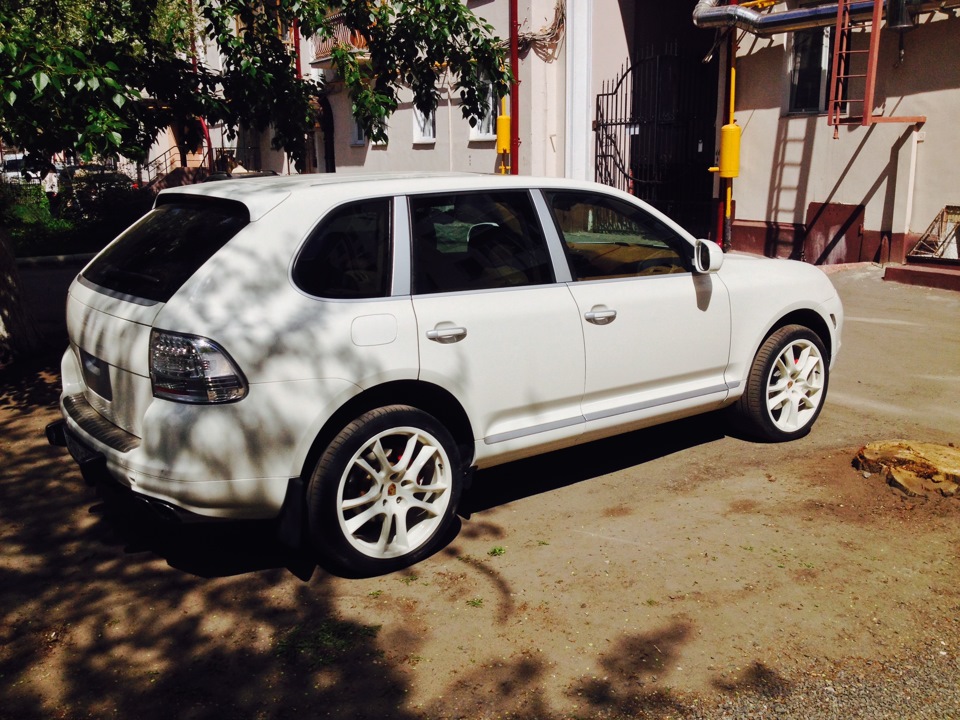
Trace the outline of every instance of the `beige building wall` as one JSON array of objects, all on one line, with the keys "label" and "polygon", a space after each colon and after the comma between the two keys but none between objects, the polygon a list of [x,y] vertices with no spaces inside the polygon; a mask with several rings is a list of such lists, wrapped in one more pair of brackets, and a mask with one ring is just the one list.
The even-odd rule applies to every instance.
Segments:
[{"label": "beige building wall", "polygon": [[[447,76],[441,86],[441,100],[436,112],[436,136],[433,142],[417,141],[415,134],[415,115],[410,92],[401,95],[401,105],[389,121],[388,142],[384,144],[350,142],[353,122],[348,94],[334,81],[327,96],[333,109],[336,165],[338,170],[392,171],[455,171],[487,173],[499,173],[501,164],[494,136],[479,136],[463,118],[454,77]],[[540,43],[521,56],[519,77],[520,113],[520,171],[525,174],[554,176],[563,174],[564,110],[564,45],[562,34],[557,44]],[[553,23],[556,7],[554,0],[520,0],[518,11],[521,32],[537,32]],[[509,36],[509,4],[501,0],[471,0],[467,3],[475,13],[494,27],[498,35],[505,39]],[[322,141],[316,145],[322,153]]]},{"label": "beige building wall", "polygon": [[[737,225],[734,238],[754,247],[763,233],[768,244],[774,234],[782,245],[789,245],[790,226],[802,226],[816,216],[818,203],[865,207],[861,226],[847,229],[824,262],[895,257],[912,237],[924,231],[945,205],[960,203],[960,18],[937,13],[921,16],[921,24],[903,35],[904,55],[900,61],[898,32],[882,30],[874,114],[886,116],[927,116],[927,122],[920,127],[903,123],[881,123],[868,127],[840,126],[837,140],[825,114],[793,115],[788,114],[793,35],[781,34],[769,38],[743,37],[738,55],[737,122],[743,128],[740,176],[734,182]],[[855,39],[857,46],[867,47],[868,33],[861,31]],[[836,240],[827,229],[827,243]],[[803,226],[793,233],[810,232]]]}]

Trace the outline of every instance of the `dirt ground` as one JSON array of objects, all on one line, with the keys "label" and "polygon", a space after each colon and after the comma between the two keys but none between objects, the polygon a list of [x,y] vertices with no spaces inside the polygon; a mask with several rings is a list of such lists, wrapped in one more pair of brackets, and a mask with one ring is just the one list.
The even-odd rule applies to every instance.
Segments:
[{"label": "dirt ground", "polygon": [[832,275],[845,301],[847,323],[825,410],[810,437],[785,445],[756,444],[725,434],[722,416],[693,419],[480,473],[466,499],[460,531],[445,550],[406,572],[355,581],[331,576],[285,554],[262,523],[173,529],[98,498],[63,451],[46,445],[41,431],[56,415],[56,355],[4,380],[0,400],[0,718],[162,717],[519,718],[676,717],[738,694],[788,693],[797,681],[932,652],[954,673],[960,659],[960,498],[908,498],[850,466],[857,449],[870,441],[900,438],[960,444],[960,294],[884,283],[876,267],[860,265]]}]

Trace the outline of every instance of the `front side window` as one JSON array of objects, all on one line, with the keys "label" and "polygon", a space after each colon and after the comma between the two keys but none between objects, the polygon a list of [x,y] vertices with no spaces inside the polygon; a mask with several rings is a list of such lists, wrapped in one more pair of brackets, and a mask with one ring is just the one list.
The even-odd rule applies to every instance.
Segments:
[{"label": "front side window", "polygon": [[606,278],[613,278],[689,272],[686,255],[688,244],[682,237],[659,219],[642,209],[624,201],[597,193],[573,191],[558,191],[545,193],[566,248],[566,252],[574,278],[579,281]]},{"label": "front side window", "polygon": [[494,191],[436,195],[413,196],[409,199],[412,224],[414,279],[414,291],[420,294],[534,285],[554,282],[554,276],[546,243],[528,191]]},{"label": "front side window", "polygon": [[391,263],[391,201],[385,197],[348,204],[337,208],[320,223],[307,240],[294,262],[293,281],[306,293],[319,297],[340,299],[385,297],[390,293]]}]

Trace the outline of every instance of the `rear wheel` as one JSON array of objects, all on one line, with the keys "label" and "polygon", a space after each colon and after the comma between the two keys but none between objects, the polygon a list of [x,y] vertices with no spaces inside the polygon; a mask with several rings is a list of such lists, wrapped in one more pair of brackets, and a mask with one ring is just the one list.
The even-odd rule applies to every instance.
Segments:
[{"label": "rear wheel", "polygon": [[819,337],[805,326],[789,325],[776,331],[768,337],[755,356],[744,393],[735,406],[746,430],[761,439],[772,441],[786,441],[805,436],[810,430],[821,410],[828,389],[828,370],[825,349]]},{"label": "rear wheel", "polygon": [[339,569],[358,575],[383,574],[412,564],[430,555],[443,540],[454,519],[461,488],[462,469],[458,449],[449,432],[432,416],[412,407],[396,405],[369,411],[346,426],[329,445],[317,465],[308,485],[309,532],[316,551]]}]

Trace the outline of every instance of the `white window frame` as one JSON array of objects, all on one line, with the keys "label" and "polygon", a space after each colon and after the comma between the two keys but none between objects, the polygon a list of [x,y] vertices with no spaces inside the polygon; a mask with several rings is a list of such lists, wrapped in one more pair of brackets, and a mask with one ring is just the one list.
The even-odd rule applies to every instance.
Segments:
[{"label": "white window frame", "polygon": [[427,114],[422,113],[418,108],[414,107],[413,138],[414,144],[436,144],[436,111],[434,110]]},{"label": "white window frame", "polygon": [[497,119],[499,116],[500,104],[493,91],[493,84],[487,86],[487,112],[481,121],[470,129],[470,141],[495,141],[497,138]]},{"label": "white window frame", "polygon": [[350,140],[350,145],[356,147],[361,147],[366,145],[367,138],[364,131],[357,118],[353,117],[352,120]]}]

